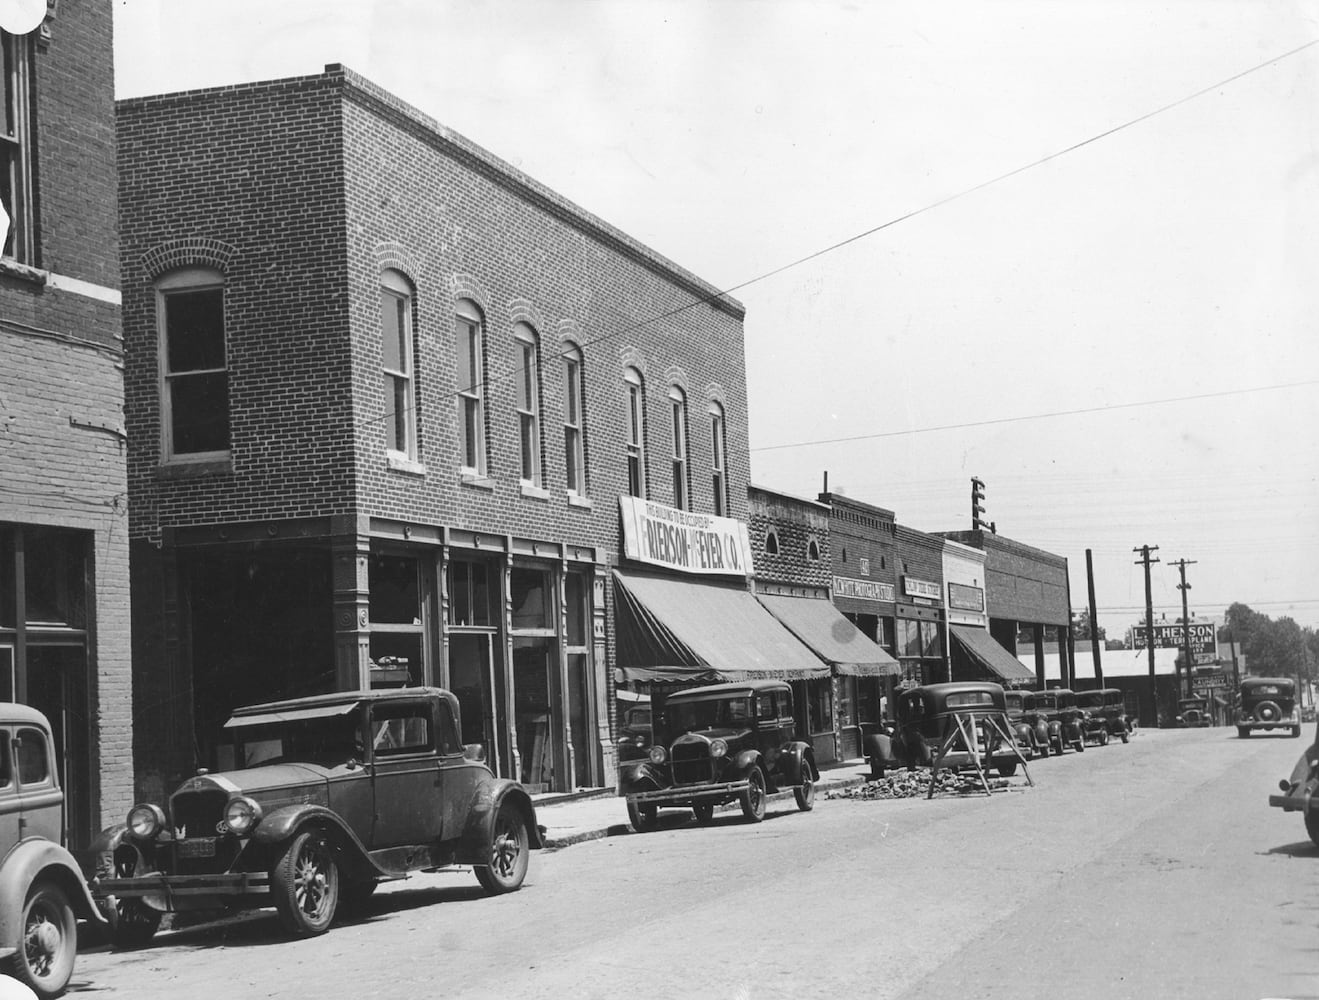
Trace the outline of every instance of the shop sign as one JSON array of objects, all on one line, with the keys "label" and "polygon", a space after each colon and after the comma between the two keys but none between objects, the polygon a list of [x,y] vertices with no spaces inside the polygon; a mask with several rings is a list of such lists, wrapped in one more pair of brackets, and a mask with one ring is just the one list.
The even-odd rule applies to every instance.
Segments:
[{"label": "shop sign", "polygon": [[948,601],[949,606],[954,609],[980,613],[984,612],[984,593],[983,588],[949,582],[948,586],[949,590]]},{"label": "shop sign", "polygon": [[[1205,656],[1212,660],[1216,652],[1216,626],[1213,622],[1192,623],[1188,625],[1190,648],[1194,657]],[[1156,648],[1180,649],[1183,647],[1184,627],[1180,622],[1173,624],[1155,624],[1154,629],[1154,644]],[[1135,626],[1132,631],[1132,647],[1136,650],[1146,649],[1147,630],[1145,626]]]},{"label": "shop sign", "polygon": [[903,576],[904,595],[911,597],[938,600],[941,596],[939,583]]},{"label": "shop sign", "polygon": [[895,589],[894,584],[874,581],[840,577],[834,576],[833,581],[833,596],[892,603],[895,599]]},{"label": "shop sign", "polygon": [[1193,691],[1200,694],[1210,694],[1216,691],[1228,688],[1229,684],[1227,676],[1222,671],[1198,675],[1192,678]]},{"label": "shop sign", "polygon": [[734,519],[685,511],[633,497],[619,497],[625,556],[629,559],[685,573],[747,576],[752,570],[750,543],[745,523]]}]

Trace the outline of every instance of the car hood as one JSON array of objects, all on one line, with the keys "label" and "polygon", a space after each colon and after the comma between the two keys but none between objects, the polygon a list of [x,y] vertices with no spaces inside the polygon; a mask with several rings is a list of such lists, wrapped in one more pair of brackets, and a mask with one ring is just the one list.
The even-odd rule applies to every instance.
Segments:
[{"label": "car hood", "polygon": [[676,737],[673,742],[689,742],[693,739],[711,741],[717,738],[721,738],[730,743],[740,739],[750,733],[750,729],[746,727],[718,727],[709,729],[689,731]]},{"label": "car hood", "polygon": [[221,790],[231,795],[244,794],[255,796],[291,788],[325,787],[332,773],[343,771],[343,767],[330,768],[312,763],[280,763],[237,770],[196,775],[181,784],[175,793]]}]

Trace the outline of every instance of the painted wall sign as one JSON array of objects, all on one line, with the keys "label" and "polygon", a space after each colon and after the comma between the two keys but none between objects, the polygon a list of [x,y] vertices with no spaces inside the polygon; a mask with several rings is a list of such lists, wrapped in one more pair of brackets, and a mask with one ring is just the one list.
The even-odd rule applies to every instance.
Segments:
[{"label": "painted wall sign", "polygon": [[955,609],[976,612],[983,612],[985,607],[984,600],[984,592],[983,588],[949,582],[948,587],[948,603],[950,607]]},{"label": "painted wall sign", "polygon": [[833,594],[837,597],[843,597],[892,603],[895,599],[895,589],[894,584],[874,581],[840,577],[834,576],[833,581]]},{"label": "painted wall sign", "polygon": [[752,572],[751,550],[746,524],[738,520],[680,510],[634,497],[619,497],[625,556],[629,559],[687,573],[746,576]]},{"label": "painted wall sign", "polygon": [[903,580],[904,594],[911,597],[925,598],[937,600],[941,597],[940,587],[938,583],[904,576]]}]

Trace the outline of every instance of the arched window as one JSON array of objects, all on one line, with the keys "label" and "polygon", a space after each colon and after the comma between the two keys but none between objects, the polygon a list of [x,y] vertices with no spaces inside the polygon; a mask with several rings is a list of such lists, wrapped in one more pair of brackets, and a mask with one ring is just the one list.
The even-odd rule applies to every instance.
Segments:
[{"label": "arched window", "polygon": [[775,555],[779,554],[779,543],[776,533],[772,530],[767,532],[765,540],[765,551],[767,555]]},{"label": "arched window", "polygon": [[218,271],[207,268],[190,268],[170,273],[156,281],[163,461],[200,461],[227,457],[230,449],[230,412],[224,310],[224,278]]},{"label": "arched window", "polygon": [[727,479],[726,474],[726,436],[724,412],[722,406],[714,401],[709,408],[711,427],[712,465],[712,488],[714,513],[719,516],[726,516],[728,512]]},{"label": "arched window", "polygon": [[625,415],[628,491],[629,495],[644,498],[646,494],[645,467],[645,423],[644,384],[640,373],[637,369],[629,367],[624,372],[625,393]]},{"label": "arched window", "polygon": [[808,541],[807,556],[808,560],[814,562],[818,562],[821,557],[820,547],[818,541],[813,538]]},{"label": "arched window", "polygon": [[464,471],[483,475],[486,471],[486,455],[484,397],[485,370],[484,321],[482,313],[474,302],[465,299],[458,301],[455,320],[457,369],[456,377],[461,445],[461,463]]},{"label": "arched window", "polygon": [[672,476],[673,504],[675,508],[686,509],[690,508],[687,468],[687,422],[686,397],[678,386],[671,386],[669,392],[671,415],[672,450]]},{"label": "arched window", "polygon": [[584,496],[587,490],[584,450],[584,420],[583,403],[584,371],[581,351],[574,345],[567,345],[562,353],[564,388],[564,427],[566,488],[571,493]]},{"label": "arched window", "polygon": [[416,458],[416,431],[413,359],[412,292],[410,285],[401,273],[387,269],[381,275],[381,328],[382,362],[387,450],[409,459]]},{"label": "arched window", "polygon": [[520,459],[520,475],[523,482],[537,486],[541,485],[540,375],[540,361],[538,339],[534,330],[526,323],[518,323],[513,331],[517,366],[516,389]]}]

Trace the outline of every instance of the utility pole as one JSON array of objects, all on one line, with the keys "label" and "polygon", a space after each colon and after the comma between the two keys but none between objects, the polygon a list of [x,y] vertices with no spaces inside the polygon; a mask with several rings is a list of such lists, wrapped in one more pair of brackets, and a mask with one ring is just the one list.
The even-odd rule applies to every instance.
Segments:
[{"label": "utility pole", "polygon": [[1155,655],[1154,632],[1150,564],[1160,562],[1150,554],[1158,550],[1158,546],[1144,545],[1132,550],[1141,554],[1142,558],[1135,564],[1144,566],[1145,599],[1146,607],[1146,643],[1148,655],[1148,665],[1152,714],[1151,725],[1157,725],[1157,685],[1155,673]]},{"label": "utility pole", "polygon": [[1096,685],[1099,689],[1104,687],[1104,682],[1100,651],[1101,641],[1098,635],[1097,610],[1091,548],[1086,548],[1086,563],[1092,654]]},{"label": "utility pole", "polygon": [[1185,697],[1189,698],[1193,696],[1192,670],[1193,658],[1190,645],[1189,615],[1188,608],[1188,592],[1192,586],[1186,582],[1186,567],[1197,562],[1182,559],[1169,564],[1178,567],[1181,581],[1177,587],[1182,593],[1183,614],[1182,618],[1183,626],[1182,636],[1183,640],[1183,660],[1185,672]]}]

